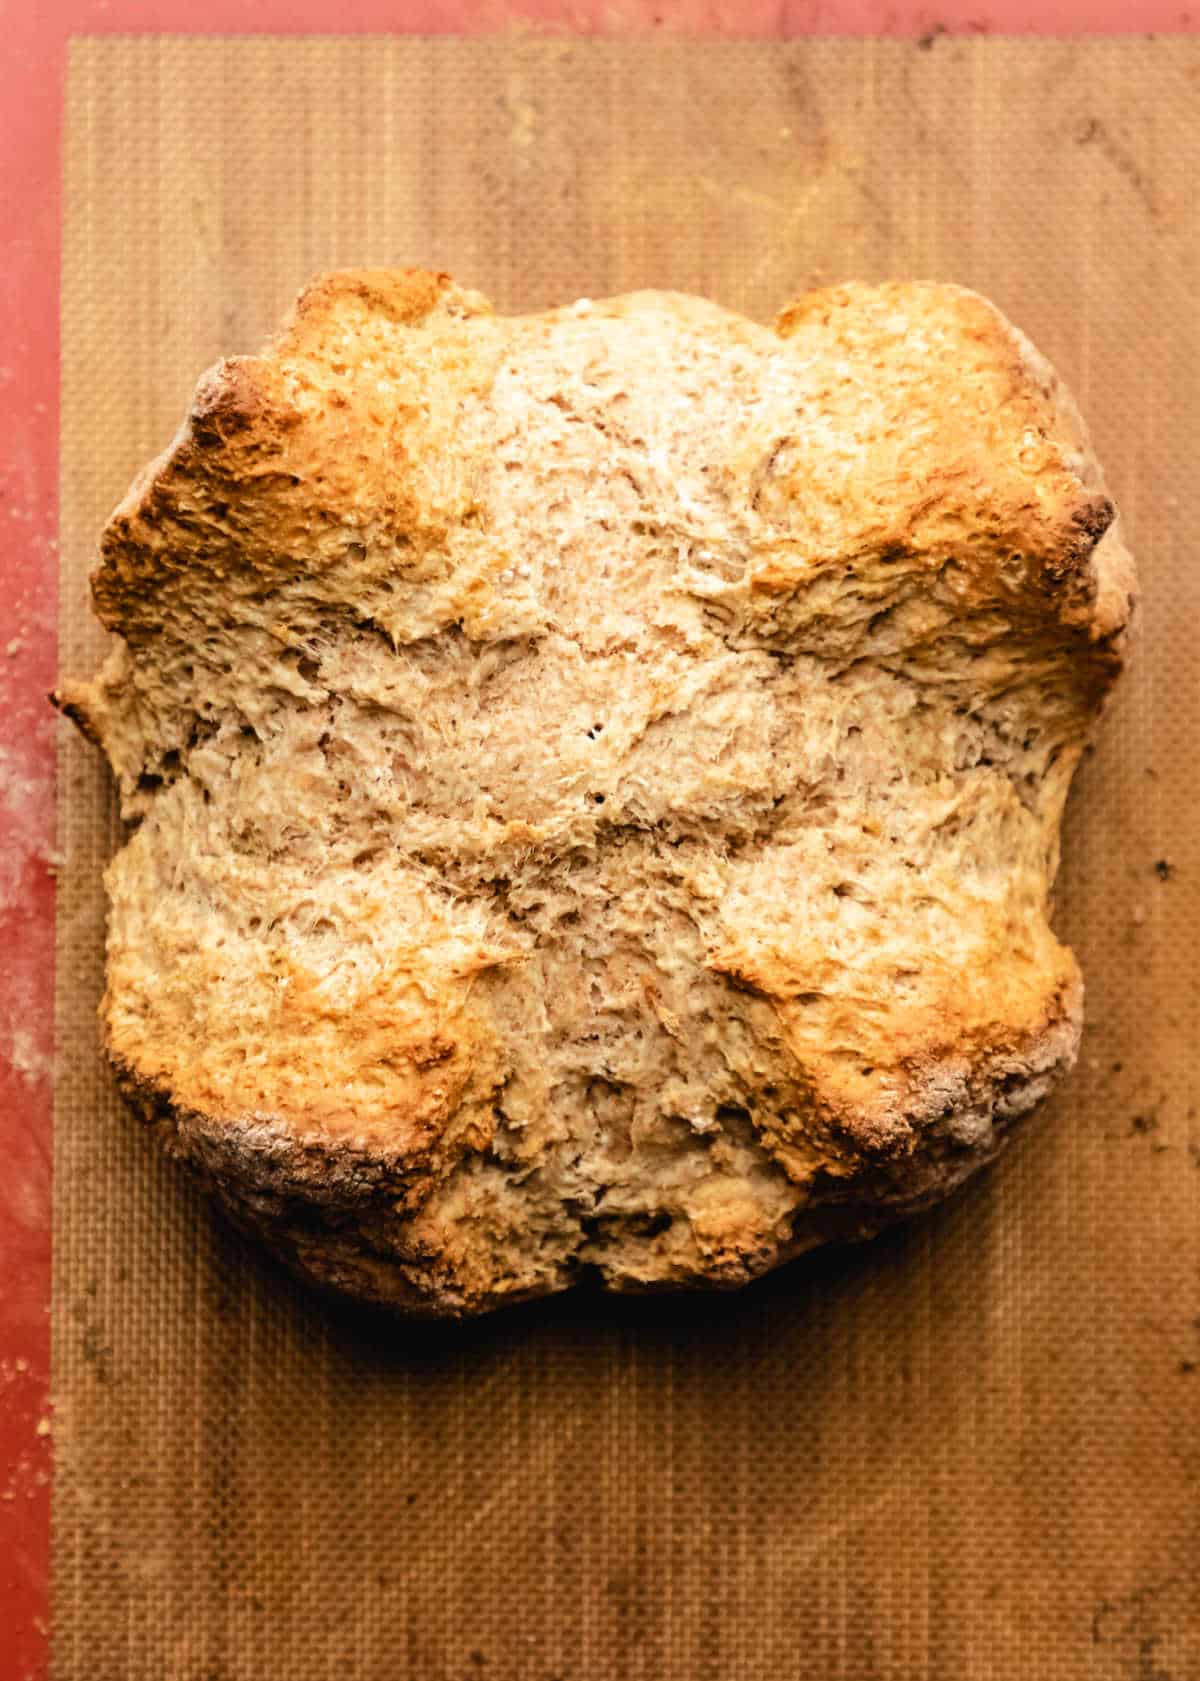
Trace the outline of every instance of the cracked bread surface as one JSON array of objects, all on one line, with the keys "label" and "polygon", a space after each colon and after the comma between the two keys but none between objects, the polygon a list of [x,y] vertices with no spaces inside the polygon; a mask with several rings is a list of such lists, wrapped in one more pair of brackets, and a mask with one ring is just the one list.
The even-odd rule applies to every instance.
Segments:
[{"label": "cracked bread surface", "polygon": [[56,700],[108,754],[132,832],[110,866],[105,1042],[122,1087],[239,1220],[311,1279],[418,1314],[468,1314],[598,1277],[612,1289],[739,1284],[826,1238],[863,1235],[944,1195],[981,1164],[1074,1059],[1083,1003],[1078,967],[1048,925],[1061,815],[1071,776],[1121,661],[1133,571],[1076,407],[1039,353],[983,298],[942,284],[847,285],[799,298],[768,329],[696,298],[650,292],[507,319],[441,274],[354,270],[310,286],[272,346],[206,373],[175,442],[139,479],[105,528],[92,596],[114,647],[92,682],[64,684]]}]

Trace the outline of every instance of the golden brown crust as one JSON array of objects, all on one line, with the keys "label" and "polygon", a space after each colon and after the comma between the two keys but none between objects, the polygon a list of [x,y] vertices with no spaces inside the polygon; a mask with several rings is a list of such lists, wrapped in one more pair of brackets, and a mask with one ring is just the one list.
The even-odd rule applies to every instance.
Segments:
[{"label": "golden brown crust", "polygon": [[490,313],[490,306],[481,295],[460,290],[448,274],[414,268],[405,270],[367,269],[337,271],[318,278],[299,294],[292,313],[274,344],[277,355],[320,352],[331,325],[350,326],[378,317],[394,325],[415,326],[426,322],[441,311],[451,319]]},{"label": "golden brown crust", "polygon": [[1133,576],[1082,421],[1051,369],[989,303],[957,287],[844,285],[796,300],[769,332],[699,301],[651,293],[506,322],[443,274],[358,270],[309,286],[271,347],[209,370],[174,445],[139,480],[107,525],[92,586],[98,614],[120,642],[97,680],[62,684],[55,702],[108,752],[137,832],[111,866],[106,1042],[123,1089],[234,1212],[306,1275],[412,1312],[466,1313],[567,1285],[590,1269],[614,1289],[737,1284],[828,1236],[862,1234],[945,1193],[982,1162],[1074,1057],[1083,1002],[1077,967],[1047,924],[1062,805],[1082,746],[1119,667]]},{"label": "golden brown crust", "polygon": [[[957,565],[968,533],[972,565],[954,585],[960,606],[1025,603],[1042,617],[1051,612],[1065,623],[1085,624],[1094,605],[1097,583],[1091,555],[1115,516],[1110,498],[1081,479],[1058,429],[1053,387],[1045,386],[1009,326],[992,306],[975,294],[945,286],[892,284],[869,288],[851,284],[810,294],[782,311],[775,328],[798,352],[821,359],[810,391],[825,424],[850,421],[858,450],[846,473],[837,474],[820,429],[798,430],[774,458],[758,494],[790,503],[809,565],[854,559],[862,566],[941,573]],[[764,568],[755,583],[764,590],[788,586],[788,569]],[[881,374],[868,403],[861,389],[865,368]]]}]

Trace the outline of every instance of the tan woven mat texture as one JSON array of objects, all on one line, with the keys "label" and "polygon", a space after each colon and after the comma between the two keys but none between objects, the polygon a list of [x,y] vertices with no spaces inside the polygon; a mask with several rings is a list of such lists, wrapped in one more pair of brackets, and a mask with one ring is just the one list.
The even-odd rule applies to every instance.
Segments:
[{"label": "tan woven mat texture", "polygon": [[1089,1026],[1078,1072],[995,1169],[944,1209],[863,1249],[811,1257],[740,1297],[629,1303],[573,1298],[455,1331],[416,1330],[326,1308],[233,1237],[118,1106],[95,1047],[104,910],[99,872],[118,835],[98,756],[63,735],[55,1254],[55,1674],[59,1681],[1184,1681],[1200,1676],[1200,1101],[1198,1090],[1200,571],[1193,532],[1200,436],[1200,42],[621,44],[513,36],[477,41],[108,39],[73,46],[66,139],[62,561],[64,669],[89,669],[100,642],[87,614],[86,575],[101,524],[137,469],[171,437],[198,373],[222,354],[256,349],[305,279],[330,266],[422,263],[446,268],[515,311],[647,285],[695,290],[764,319],[799,290],[846,277],[925,276],[963,281],[991,295],[1062,368],[1083,402],[1142,566],[1144,615],[1135,664],[1072,797],[1057,918],[1088,978]]}]

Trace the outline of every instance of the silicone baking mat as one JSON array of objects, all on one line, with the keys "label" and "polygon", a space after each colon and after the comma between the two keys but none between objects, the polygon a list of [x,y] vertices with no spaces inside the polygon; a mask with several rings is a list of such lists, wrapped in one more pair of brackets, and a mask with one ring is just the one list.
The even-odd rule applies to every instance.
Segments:
[{"label": "silicone baking mat", "polygon": [[95,1046],[104,912],[99,870],[118,837],[105,776],[92,750],[68,737],[62,763],[54,1289],[56,1673],[62,1680],[503,1681],[1027,1681],[1180,1681],[1199,1673],[1200,1127],[1195,1118],[1200,810],[1193,783],[1200,690],[1189,486],[1200,438],[1198,42],[590,43],[511,34],[491,40],[106,39],[75,43],[69,75],[63,292],[62,661],[77,674],[97,656],[85,581],[102,521],[135,472],[171,436],[199,372],[220,355],[256,349],[304,280],[330,266],[418,263],[447,268],[512,311],[645,286],[686,288],[765,319],[799,290],[851,276],[952,278],[990,294],[1060,366],[1082,401],[1141,564],[1145,598],[1135,663],[1071,800],[1057,917],[1088,978],[1089,1020],[1079,1071],[993,1170],[947,1207],[862,1249],[813,1256],[738,1297],[626,1303],[571,1298],[457,1330],[413,1329],[318,1303],[232,1235],[119,1108]]}]

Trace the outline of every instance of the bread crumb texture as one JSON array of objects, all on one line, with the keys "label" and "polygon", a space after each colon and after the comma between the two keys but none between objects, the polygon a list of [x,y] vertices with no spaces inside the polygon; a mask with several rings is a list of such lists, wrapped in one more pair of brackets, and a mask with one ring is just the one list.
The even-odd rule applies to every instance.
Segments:
[{"label": "bread crumb texture", "polygon": [[863,1235],[942,1196],[977,1168],[1074,1059],[1081,1015],[1079,971],[1047,921],[1063,804],[1076,762],[1119,666],[1133,573],[1079,414],[1044,359],[980,296],[940,284],[847,285],[801,297],[769,329],[692,297],[648,292],[511,319],[437,273],[377,271],[331,274],[305,292],[273,345],[208,371],[175,442],[139,479],[106,526],[92,592],[113,648],[99,675],[55,697],[110,758],[131,834],[111,865],[105,1036],[120,1082],[172,1150],[193,1163],[237,1218],[311,1279],[415,1313],[467,1314],[597,1277],[613,1289],[739,1284],[822,1240]]}]

